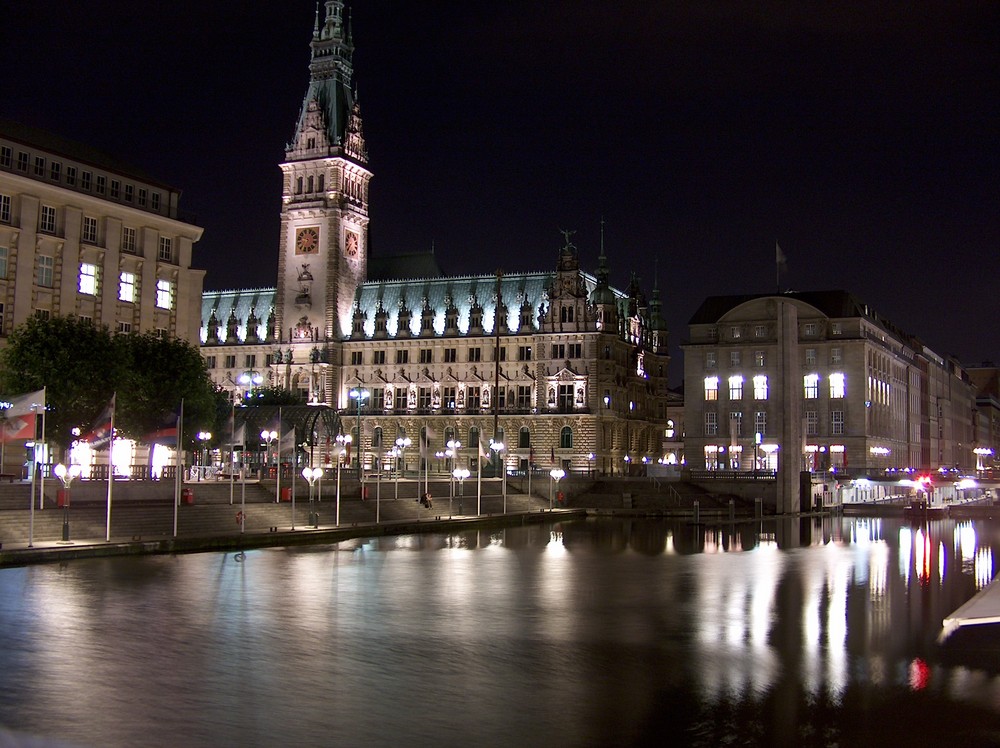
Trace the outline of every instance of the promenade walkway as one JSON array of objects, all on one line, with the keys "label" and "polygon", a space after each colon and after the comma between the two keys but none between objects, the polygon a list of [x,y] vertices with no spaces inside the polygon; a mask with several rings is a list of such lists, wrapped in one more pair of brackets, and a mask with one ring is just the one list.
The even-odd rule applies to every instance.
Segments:
[{"label": "promenade walkway", "polygon": [[[548,515],[549,501],[518,493],[508,493],[505,501],[499,482],[483,482],[483,496],[477,501],[474,481],[466,482],[463,494],[449,501],[450,482],[430,480],[433,503],[429,509],[417,502],[425,483],[411,479],[368,485],[368,498],[362,501],[356,481],[348,494],[346,482],[342,482],[339,507],[333,480],[315,486],[311,503],[308,483],[297,481],[294,500],[275,502],[275,482],[199,482],[183,484],[193,493],[193,502],[174,506],[172,484],[115,483],[112,491],[110,541],[107,534],[107,483],[73,484],[68,512],[56,505],[57,485],[47,480],[43,508],[29,509],[30,484],[2,484],[0,493],[0,567],[87,556],[232,549],[335,541],[349,537],[431,531],[449,523],[462,525],[505,524],[522,521],[526,515]],[[64,517],[69,519],[69,541],[63,541]]]}]

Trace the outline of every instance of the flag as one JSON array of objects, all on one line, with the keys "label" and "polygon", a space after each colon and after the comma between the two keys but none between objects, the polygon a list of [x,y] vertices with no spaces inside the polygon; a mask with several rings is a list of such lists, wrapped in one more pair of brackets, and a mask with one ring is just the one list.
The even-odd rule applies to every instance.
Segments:
[{"label": "flag", "polygon": [[16,416],[22,416],[33,414],[38,410],[44,410],[46,404],[45,399],[45,389],[29,393],[11,398],[8,405],[3,414],[6,418],[12,418]]},{"label": "flag", "polygon": [[278,456],[286,452],[294,449],[296,441],[295,436],[295,428],[291,427],[285,434],[280,437],[278,447]]},{"label": "flag", "polygon": [[112,438],[112,429],[116,403],[116,393],[95,421],[91,429],[80,437],[80,441],[88,443],[93,448],[100,448],[109,444]]},{"label": "flag", "polygon": [[245,445],[246,437],[246,425],[243,424],[234,430],[231,430],[231,437],[227,444],[229,446],[241,446]]},{"label": "flag", "polygon": [[781,249],[777,242],[776,242],[775,246],[776,250],[776,265],[779,270],[787,270],[787,259],[784,253]]},{"label": "flag", "polygon": [[36,434],[35,428],[36,416],[32,415],[5,417],[0,422],[0,443],[10,443],[15,441],[33,439]]},{"label": "flag", "polygon": [[550,447],[550,459],[552,464],[555,465],[556,463],[556,457],[554,451],[554,447]]},{"label": "flag", "polygon": [[480,438],[478,444],[478,453],[479,457],[486,461],[490,460],[489,450],[484,446],[483,440],[484,439]]},{"label": "flag", "polygon": [[421,434],[419,448],[421,457],[427,458],[431,452],[431,443],[437,436],[436,432],[429,426],[426,426]]},{"label": "flag", "polygon": [[142,441],[149,444],[162,444],[168,446],[177,446],[179,412],[171,412],[165,416],[160,427],[149,433],[143,437]]}]

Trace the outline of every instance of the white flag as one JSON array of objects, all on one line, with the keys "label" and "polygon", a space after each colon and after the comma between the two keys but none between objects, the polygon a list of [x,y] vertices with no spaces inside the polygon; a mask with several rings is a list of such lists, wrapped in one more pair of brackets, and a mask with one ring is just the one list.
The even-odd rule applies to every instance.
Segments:
[{"label": "white flag", "polygon": [[278,454],[283,454],[293,449],[295,445],[295,430],[293,426],[283,435],[281,437],[279,441]]},{"label": "white flag", "polygon": [[8,418],[19,416],[29,415],[45,408],[45,389],[14,397],[10,399],[10,405],[2,414]]}]

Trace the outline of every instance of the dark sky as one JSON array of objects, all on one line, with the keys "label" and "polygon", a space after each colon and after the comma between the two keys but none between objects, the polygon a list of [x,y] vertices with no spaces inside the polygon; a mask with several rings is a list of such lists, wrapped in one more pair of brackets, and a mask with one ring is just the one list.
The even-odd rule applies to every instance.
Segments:
[{"label": "dark sky", "polygon": [[[774,292],[776,240],[789,260],[781,286],[798,290],[845,289],[860,296],[898,326],[968,365],[1000,360],[997,289],[1000,242],[1000,3],[953,0],[914,3],[597,0],[506,2],[359,0],[353,4],[356,74],[372,167],[372,252],[388,255],[431,248],[449,274],[554,268],[562,228],[573,229],[584,269],[596,268],[602,215],[614,283],[622,288],[634,270],[647,290],[658,280],[678,361],[688,321],[706,295]],[[195,2],[12,3],[0,32],[0,114],[102,148],[184,190],[182,205],[206,228],[194,264],[207,269],[206,289],[275,284],[281,161],[306,89],[314,2]]]}]

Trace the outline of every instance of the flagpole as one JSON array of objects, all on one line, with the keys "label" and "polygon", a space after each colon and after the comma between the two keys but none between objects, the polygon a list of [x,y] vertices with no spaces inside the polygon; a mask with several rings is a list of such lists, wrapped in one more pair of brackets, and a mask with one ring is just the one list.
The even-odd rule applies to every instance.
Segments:
[{"label": "flagpole", "polygon": [[483,458],[482,443],[482,438],[480,435],[479,450],[479,455],[477,461],[477,516],[481,516],[481,501],[482,491],[481,487],[482,467]]},{"label": "flagpole", "polygon": [[282,410],[280,405],[278,411],[278,445],[276,457],[276,495],[275,502],[280,504],[281,467],[281,458],[283,431],[282,422]]},{"label": "flagpole", "polygon": [[110,542],[112,502],[113,472],[114,422],[115,424],[116,398],[116,392],[112,395],[111,408],[110,433],[109,449],[108,472],[107,503],[106,532],[106,542]]},{"label": "flagpole", "polygon": [[234,484],[235,462],[235,401],[231,405],[232,409],[230,422],[231,428],[230,451],[230,456],[229,460],[230,466],[229,472],[230,476],[230,504],[233,505],[234,501]]},{"label": "flagpole", "polygon": [[[42,454],[44,460],[46,450],[45,443],[46,408],[43,406],[42,410],[41,429]],[[39,476],[39,510],[44,509],[44,471],[43,469]],[[43,387],[43,398],[44,400],[45,387]]]},{"label": "flagpole", "polygon": [[182,397],[177,424],[176,459],[177,469],[175,479],[173,517],[173,537],[176,538],[178,534],[178,515],[180,500],[180,495],[182,464],[182,442],[183,424],[184,400]]}]

